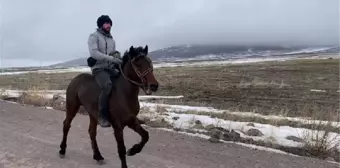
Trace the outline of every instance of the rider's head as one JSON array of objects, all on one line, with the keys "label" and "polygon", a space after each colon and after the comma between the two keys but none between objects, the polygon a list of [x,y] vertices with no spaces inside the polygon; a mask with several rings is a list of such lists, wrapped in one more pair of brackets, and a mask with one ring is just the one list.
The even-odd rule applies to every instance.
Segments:
[{"label": "rider's head", "polygon": [[108,15],[101,15],[97,20],[97,24],[98,28],[99,28],[107,32],[110,32],[112,24],[112,21]]}]

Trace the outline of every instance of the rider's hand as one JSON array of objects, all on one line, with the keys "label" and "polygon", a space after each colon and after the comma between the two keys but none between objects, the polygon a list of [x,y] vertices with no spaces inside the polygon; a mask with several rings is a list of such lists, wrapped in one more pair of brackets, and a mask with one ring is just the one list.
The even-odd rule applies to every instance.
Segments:
[{"label": "rider's hand", "polygon": [[109,55],[114,57],[117,58],[121,58],[121,55],[119,51],[115,51],[115,52],[109,54]]},{"label": "rider's hand", "polygon": [[122,64],[122,60],[120,58],[110,57],[108,58],[110,58],[109,61],[116,64]]}]

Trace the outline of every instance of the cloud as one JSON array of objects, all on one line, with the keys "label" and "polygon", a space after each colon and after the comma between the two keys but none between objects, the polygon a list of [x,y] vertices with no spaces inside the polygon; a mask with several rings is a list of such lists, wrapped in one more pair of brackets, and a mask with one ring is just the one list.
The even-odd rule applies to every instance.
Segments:
[{"label": "cloud", "polygon": [[339,0],[256,0],[216,0],[212,1],[204,0],[188,0],[184,1],[176,0],[169,1],[149,0],[142,1],[128,0],[102,0],[98,1],[88,0],[60,0],[56,1],[36,0],[2,0],[0,5],[2,5],[0,18],[2,23],[0,28],[1,32],[0,36],[3,43],[2,51],[4,59],[28,59],[40,61],[63,61],[88,56],[87,43],[88,35],[96,30],[96,18],[102,14],[109,14],[113,21],[112,33],[117,43],[117,49],[123,51],[131,45],[144,45],[148,44],[151,50],[177,44],[199,43],[254,44],[316,45],[339,45]]}]

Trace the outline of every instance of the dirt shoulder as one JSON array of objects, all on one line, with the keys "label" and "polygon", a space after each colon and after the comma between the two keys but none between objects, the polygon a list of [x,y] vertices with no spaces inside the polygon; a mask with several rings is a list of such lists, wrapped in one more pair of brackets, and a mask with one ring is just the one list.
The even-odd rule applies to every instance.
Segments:
[{"label": "dirt shoulder", "polygon": [[[92,160],[92,154],[87,131],[89,121],[87,116],[79,115],[75,118],[70,133],[68,144],[67,157],[62,161],[58,156],[59,144],[61,139],[62,123],[65,113],[60,111],[29,107],[0,101],[0,130],[1,138],[0,149],[1,153],[0,158],[0,166],[9,167],[42,167],[46,168],[75,167],[92,167],[96,165]],[[241,168],[256,167],[279,168],[298,168],[302,167],[317,168],[321,167],[328,168],[338,167],[338,165],[317,159],[298,157],[288,155],[257,150],[234,144],[213,144],[204,139],[153,129],[147,129],[150,133],[150,141],[145,147],[141,154],[128,158],[128,162],[131,167],[167,168],[170,167],[187,168],[192,167],[216,167]],[[119,167],[119,161],[115,142],[112,133],[112,129],[104,129],[98,127],[98,139],[99,147],[103,155],[106,159],[106,163],[103,167]],[[138,135],[126,128],[125,133],[126,147],[130,147],[139,140]]]}]

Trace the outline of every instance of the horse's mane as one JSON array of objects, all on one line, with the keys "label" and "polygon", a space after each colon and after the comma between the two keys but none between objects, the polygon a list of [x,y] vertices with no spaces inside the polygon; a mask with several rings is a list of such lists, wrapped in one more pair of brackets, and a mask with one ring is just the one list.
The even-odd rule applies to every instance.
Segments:
[{"label": "horse's mane", "polygon": [[121,66],[124,67],[127,62],[128,62],[129,58],[129,52],[127,49],[124,53],[122,58],[123,62]]},{"label": "horse's mane", "polygon": [[136,52],[135,56],[134,54],[130,54],[129,50],[126,50],[124,53],[122,57],[123,62],[122,64],[122,68],[124,67],[127,62],[131,59],[132,59],[137,56],[142,52],[143,52],[143,48],[144,47],[140,46],[136,48],[134,48]]}]

